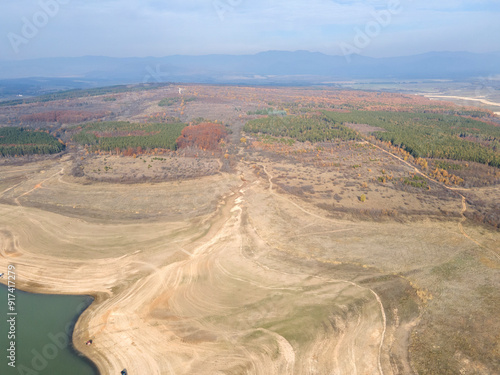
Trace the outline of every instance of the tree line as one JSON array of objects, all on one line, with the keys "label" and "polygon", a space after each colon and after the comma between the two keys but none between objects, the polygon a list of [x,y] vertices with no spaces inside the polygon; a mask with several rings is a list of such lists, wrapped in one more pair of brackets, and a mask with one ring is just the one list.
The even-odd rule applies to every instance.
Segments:
[{"label": "tree line", "polygon": [[310,116],[304,115],[294,116],[279,117],[273,116],[252,120],[246,123],[244,127],[244,131],[250,133],[258,133],[270,135],[276,137],[288,137],[303,142],[307,141],[312,142],[318,142],[327,141],[335,139],[348,140],[355,140],[360,138],[359,134],[353,130],[341,124],[330,120],[327,116],[317,115]]},{"label": "tree line", "polygon": [[185,98],[181,97],[169,97],[161,100],[158,104],[158,106],[162,107],[171,106],[177,103],[181,102],[182,104],[194,101],[196,100],[196,97],[189,97]]},{"label": "tree line", "polygon": [[65,149],[65,145],[56,138],[46,132],[38,131],[33,131],[22,128],[12,127],[7,127],[3,128],[0,128],[0,156],[15,156],[39,154],[52,154],[61,152]]},{"label": "tree line", "polygon": [[99,150],[104,151],[126,150],[131,148],[135,149],[140,148],[144,150],[151,149],[166,149],[175,150],[177,147],[177,140],[181,135],[182,130],[187,126],[183,123],[166,124],[164,123],[141,123],[119,122],[99,122],[85,125],[79,129],[82,129],[73,138],[74,141],[89,148],[93,151]]}]

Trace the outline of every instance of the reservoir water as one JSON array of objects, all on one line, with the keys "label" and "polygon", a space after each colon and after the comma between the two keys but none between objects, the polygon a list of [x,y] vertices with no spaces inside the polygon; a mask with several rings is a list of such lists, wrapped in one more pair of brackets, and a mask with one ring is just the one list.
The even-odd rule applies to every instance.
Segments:
[{"label": "reservoir water", "polygon": [[[15,290],[15,311],[17,315],[9,315],[8,290],[4,285],[0,285],[0,375],[97,375],[98,372],[93,364],[74,350],[71,344],[71,337],[75,323],[78,317],[92,302],[92,298],[83,296],[66,296],[33,294]],[[13,358],[8,358],[12,351],[11,341],[15,343],[15,368],[10,366]],[[11,338],[13,332],[16,339]]]}]

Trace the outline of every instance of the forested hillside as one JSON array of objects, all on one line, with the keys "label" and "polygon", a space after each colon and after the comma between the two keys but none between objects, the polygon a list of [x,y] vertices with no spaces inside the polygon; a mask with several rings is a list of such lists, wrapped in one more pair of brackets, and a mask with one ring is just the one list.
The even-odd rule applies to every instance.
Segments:
[{"label": "forested hillside", "polygon": [[177,147],[176,140],[180,136],[182,131],[187,125],[183,123],[168,124],[156,123],[141,123],[119,122],[98,122],[86,124],[82,127],[80,132],[73,137],[74,141],[89,148],[93,151],[97,150],[106,151],[122,151],[131,148],[144,150],[157,148],[175,150]]},{"label": "forested hillside", "polygon": [[38,131],[32,131],[21,128],[10,127],[0,128],[0,156],[7,156],[41,154],[52,154],[64,151],[65,145],[54,137],[47,133]]},{"label": "forested hillside", "polygon": [[227,132],[224,126],[220,124],[210,123],[199,123],[201,124],[185,127],[182,131],[181,135],[177,140],[178,148],[195,147],[205,150],[216,150],[220,149],[220,141],[224,139],[227,135]]},{"label": "forested hillside", "polygon": [[324,111],[325,115],[336,124],[367,124],[385,130],[372,133],[380,140],[390,142],[394,145],[403,148],[415,157],[441,158],[446,159],[470,161],[500,167],[500,127],[472,119],[454,115],[422,113],[354,111],[348,113],[332,112]]},{"label": "forested hillside", "polygon": [[294,116],[280,117],[272,116],[249,121],[244,127],[244,131],[251,133],[259,133],[271,135],[277,137],[289,137],[302,142],[308,141],[313,142],[327,141],[332,139],[353,140],[361,138],[356,132],[341,124],[329,120],[326,116],[314,115],[312,116]]}]

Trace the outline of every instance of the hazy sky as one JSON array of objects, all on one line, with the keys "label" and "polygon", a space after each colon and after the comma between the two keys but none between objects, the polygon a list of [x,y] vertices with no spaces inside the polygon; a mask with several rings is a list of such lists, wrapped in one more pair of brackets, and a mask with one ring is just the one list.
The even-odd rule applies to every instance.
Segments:
[{"label": "hazy sky", "polygon": [[340,54],[349,49],[364,55],[376,57],[416,54],[431,51],[459,51],[482,52],[500,51],[500,0],[494,0],[281,0],[2,0],[0,7],[0,59],[22,59],[43,57],[97,55],[120,57],[137,56],[164,56],[176,54],[188,54],[192,55],[216,53],[244,54],[270,50],[305,50],[322,52],[328,54]]}]

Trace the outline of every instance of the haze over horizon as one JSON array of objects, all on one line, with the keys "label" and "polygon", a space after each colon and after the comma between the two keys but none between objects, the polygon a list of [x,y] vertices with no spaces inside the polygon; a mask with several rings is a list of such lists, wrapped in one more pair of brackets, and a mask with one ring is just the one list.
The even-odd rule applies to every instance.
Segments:
[{"label": "haze over horizon", "polygon": [[[157,56],[153,55],[141,56],[125,56],[95,55],[89,54],[85,55],[63,56],[38,57],[22,59],[16,61],[26,61],[44,59],[53,60],[68,59],[101,58],[120,59],[160,59],[180,56],[185,57],[198,57],[221,56],[254,56],[262,54],[275,53],[298,53],[319,54],[330,57],[337,57],[342,56],[342,53],[334,54],[325,53],[318,51],[300,49],[294,50],[265,50],[249,53],[236,53],[232,54],[216,53],[196,54],[198,53],[174,54]],[[493,54],[496,55],[500,54],[500,51],[493,51],[481,53],[461,50],[453,51],[446,50],[440,51],[434,50],[436,51],[428,51],[420,53],[398,54],[376,57],[367,55],[362,53],[358,54],[352,54],[358,56],[376,59],[386,59],[436,54],[460,54],[483,55]],[[1,61],[9,61],[13,62],[17,60],[0,60]]]},{"label": "haze over horizon", "polygon": [[119,0],[30,0],[21,3],[15,2],[4,3],[0,18],[0,60],[18,60],[51,57],[105,56],[114,57],[138,57],[184,55],[230,54],[239,55],[257,53],[270,50],[292,51],[305,50],[331,55],[359,54],[371,57],[409,56],[434,51],[461,51],[479,53],[500,51],[500,40],[491,36],[500,34],[500,4],[496,1],[446,0],[438,2],[431,1],[391,0],[380,1],[316,0],[306,2],[295,0],[260,0],[249,2],[238,0],[176,0],[165,3],[159,1]]}]

